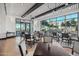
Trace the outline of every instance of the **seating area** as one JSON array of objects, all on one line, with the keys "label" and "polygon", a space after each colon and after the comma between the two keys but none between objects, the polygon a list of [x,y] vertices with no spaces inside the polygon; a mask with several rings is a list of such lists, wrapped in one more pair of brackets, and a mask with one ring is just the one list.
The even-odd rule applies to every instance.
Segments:
[{"label": "seating area", "polygon": [[[34,35],[32,35],[32,38],[26,38],[23,40],[22,41],[25,41],[26,43],[22,43],[25,44],[26,50],[25,51],[27,51],[26,56],[29,55],[29,53],[31,53],[31,55],[33,55],[33,56],[72,56],[73,54],[74,56],[78,56],[79,55],[78,50],[79,50],[79,47],[78,47],[79,42],[77,40],[74,40],[72,39],[68,36],[68,33],[65,33],[65,34],[63,33],[63,35],[60,37],[58,35],[55,35],[56,37],[48,35],[48,36],[45,34],[44,36],[43,33],[40,32],[39,33],[35,33]],[[39,37],[39,41],[38,38],[37,38],[38,36],[36,36],[36,35],[41,33],[43,36],[42,37]],[[32,50],[33,52],[31,52],[29,51],[29,47],[30,49],[34,49]],[[21,54],[23,56],[22,51],[20,50]],[[32,47],[37,46],[35,48]],[[19,49],[23,49],[19,47]],[[50,53],[50,50],[51,50],[51,53]],[[56,50],[55,52],[54,50]],[[58,40],[59,37],[59,40]],[[20,43],[21,44],[22,42]],[[67,50],[67,49],[69,49]],[[43,50],[45,50],[43,51]],[[46,32],[45,32],[46,33]],[[62,34],[62,33],[61,33]],[[52,34],[53,35],[53,34]],[[35,35],[35,36],[34,36]],[[27,37],[27,36],[26,36]],[[33,36],[34,36],[34,37]],[[36,37],[35,36],[36,36]],[[52,50],[51,50],[52,49]],[[33,50],[34,50],[34,51]],[[61,52],[62,51],[62,52]],[[59,53],[59,54],[58,53]]]}]

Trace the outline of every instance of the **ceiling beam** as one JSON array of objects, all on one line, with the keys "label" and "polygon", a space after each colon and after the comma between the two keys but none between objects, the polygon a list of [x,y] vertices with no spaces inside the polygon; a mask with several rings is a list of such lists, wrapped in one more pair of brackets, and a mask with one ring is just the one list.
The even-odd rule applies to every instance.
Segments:
[{"label": "ceiling beam", "polygon": [[45,3],[35,3],[29,10],[24,13],[21,17],[23,17],[23,18],[32,12],[36,9],[44,4]]},{"label": "ceiling beam", "polygon": [[72,5],[76,3],[68,3],[68,5],[64,4],[52,9],[45,12],[34,17],[31,18],[34,19],[45,15],[50,13],[54,11],[56,11],[62,8],[62,9]]}]

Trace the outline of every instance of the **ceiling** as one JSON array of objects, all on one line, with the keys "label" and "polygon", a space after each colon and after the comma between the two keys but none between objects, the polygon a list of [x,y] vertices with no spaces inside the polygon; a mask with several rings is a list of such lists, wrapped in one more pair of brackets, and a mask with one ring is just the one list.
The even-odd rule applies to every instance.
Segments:
[{"label": "ceiling", "polygon": [[[34,3],[5,3],[5,5],[3,3],[4,7],[4,9],[6,5],[6,13],[7,15],[20,17],[26,12],[34,5],[36,4]],[[27,19],[31,19],[31,18],[36,16],[49,10],[59,6],[65,3],[45,3],[39,7],[32,12],[23,18]]]},{"label": "ceiling", "polygon": [[46,3],[44,4],[35,10],[27,16],[24,18],[31,19],[29,18],[34,17],[40,14],[45,12],[58,6],[63,4],[64,3],[60,4],[62,3]]},{"label": "ceiling", "polygon": [[23,14],[35,4],[33,3],[6,3],[6,5],[7,15],[18,16],[19,16],[19,17]]},{"label": "ceiling", "polygon": [[62,3],[63,4],[59,3],[46,3],[44,4],[35,10],[27,16],[24,18],[31,19],[29,18],[34,17],[45,12],[58,6],[64,4]]}]

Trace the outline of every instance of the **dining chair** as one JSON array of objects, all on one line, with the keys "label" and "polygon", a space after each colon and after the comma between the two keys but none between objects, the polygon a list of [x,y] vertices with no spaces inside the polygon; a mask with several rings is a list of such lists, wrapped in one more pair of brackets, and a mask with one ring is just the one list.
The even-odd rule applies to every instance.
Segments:
[{"label": "dining chair", "polygon": [[25,56],[27,54],[27,50],[25,42],[25,40],[23,40],[19,43],[18,48],[19,46],[19,50],[21,54],[21,56]]},{"label": "dining chair", "polygon": [[69,45],[71,43],[71,39],[68,33],[62,33],[62,42],[67,43]]}]

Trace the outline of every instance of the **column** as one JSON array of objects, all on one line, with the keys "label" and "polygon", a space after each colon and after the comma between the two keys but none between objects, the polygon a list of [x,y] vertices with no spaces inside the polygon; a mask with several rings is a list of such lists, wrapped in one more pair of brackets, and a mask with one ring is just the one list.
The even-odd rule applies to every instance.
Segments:
[{"label": "column", "polygon": [[[78,26],[78,41],[79,39],[79,11],[78,14],[78,18],[77,16],[78,24],[77,22]],[[79,2],[78,4],[78,10],[79,8]]]}]

